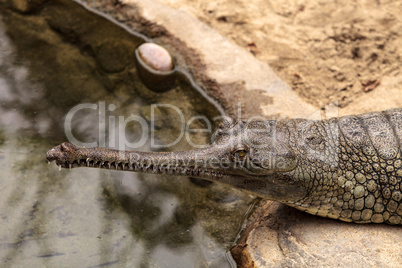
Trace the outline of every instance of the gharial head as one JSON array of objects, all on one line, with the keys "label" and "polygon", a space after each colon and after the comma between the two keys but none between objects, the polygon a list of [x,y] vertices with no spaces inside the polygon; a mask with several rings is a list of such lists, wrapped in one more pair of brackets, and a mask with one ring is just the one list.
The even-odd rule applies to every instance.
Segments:
[{"label": "gharial head", "polygon": [[81,167],[89,167],[112,168],[137,172],[181,175],[202,178],[227,184],[253,193],[269,199],[286,202],[302,198],[308,193],[301,181],[294,180],[290,173],[297,167],[298,161],[293,151],[289,147],[290,139],[288,129],[279,121],[234,121],[226,118],[212,137],[212,142],[209,146],[188,151],[170,152],[154,152],[122,151],[100,148],[83,148],[65,143],[50,150],[47,154],[47,159],[64,168]]},{"label": "gharial head", "polygon": [[[271,175],[280,172],[285,172],[293,170],[297,165],[297,160],[295,155],[287,145],[289,144],[289,134],[286,128],[277,125],[278,121],[234,121],[229,119],[225,119],[214,134],[212,138],[212,143],[206,150],[212,150],[214,154],[212,157],[221,164],[221,168],[225,173],[246,176],[257,177]],[[200,159],[208,163],[213,159],[205,158]]]}]

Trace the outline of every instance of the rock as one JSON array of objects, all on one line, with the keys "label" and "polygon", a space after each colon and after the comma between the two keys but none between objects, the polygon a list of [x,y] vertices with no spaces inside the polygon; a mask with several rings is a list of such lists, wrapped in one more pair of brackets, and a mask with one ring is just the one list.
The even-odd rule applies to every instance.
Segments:
[{"label": "rock", "polygon": [[19,12],[22,13],[28,13],[32,11],[36,8],[40,6],[46,0],[11,0],[10,2],[9,0],[10,5],[14,10]]},{"label": "rock", "polygon": [[192,177],[190,177],[189,180],[194,184],[200,187],[207,187],[211,185],[214,182],[203,179]]},{"label": "rock", "polygon": [[160,46],[152,43],[144,43],[137,48],[135,52],[135,56],[138,73],[141,79],[146,86],[150,89],[156,92],[164,92],[169,90],[173,87],[175,80],[175,73],[173,60],[167,50]]},{"label": "rock", "polygon": [[128,63],[129,55],[129,49],[126,45],[121,42],[117,40],[108,40],[102,44],[96,54],[96,58],[99,64],[103,70],[109,73],[113,73],[120,72],[124,70]]},{"label": "rock", "polygon": [[164,120],[165,116],[161,110],[161,109],[157,107],[153,107],[152,105],[145,105],[140,108],[140,113],[143,118],[150,124],[154,124],[153,125],[156,130],[161,129],[164,125]]},{"label": "rock", "polygon": [[327,219],[305,214],[297,210],[275,202],[266,201],[254,213],[253,218],[242,236],[241,241],[232,249],[232,253],[240,267],[367,267],[371,266],[384,267],[396,267],[398,263],[402,263],[402,250],[401,246],[402,234],[399,227],[382,224],[353,224]]},{"label": "rock", "polygon": [[162,47],[156,44],[152,43],[144,43],[137,48],[139,56],[144,63],[155,71],[166,72],[172,71],[174,67],[173,60],[168,51]]}]

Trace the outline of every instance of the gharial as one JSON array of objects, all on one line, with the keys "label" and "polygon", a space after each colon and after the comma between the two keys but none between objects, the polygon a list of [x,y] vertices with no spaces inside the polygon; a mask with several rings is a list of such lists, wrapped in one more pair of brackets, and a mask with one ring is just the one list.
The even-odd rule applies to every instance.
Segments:
[{"label": "gharial", "polygon": [[65,142],[47,152],[46,158],[63,168],[92,167],[149,173],[180,175],[197,177],[226,184],[255,194],[266,199],[275,200],[312,214],[349,222],[402,224],[402,109],[392,109],[387,111],[315,121],[302,119],[293,119],[274,121],[240,121],[224,120],[214,135],[213,143],[206,148],[175,152],[153,152],[121,151],[102,148],[81,148]]}]

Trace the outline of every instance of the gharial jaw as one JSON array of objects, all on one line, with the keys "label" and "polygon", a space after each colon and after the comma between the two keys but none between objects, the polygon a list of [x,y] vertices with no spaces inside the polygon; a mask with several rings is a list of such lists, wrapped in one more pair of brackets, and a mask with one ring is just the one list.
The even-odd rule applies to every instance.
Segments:
[{"label": "gharial jaw", "polygon": [[212,146],[204,149],[176,152],[151,152],[123,151],[101,148],[86,148],[80,147],[67,143],[63,143],[48,151],[46,157],[49,162],[54,161],[60,168],[92,167],[146,173],[174,175],[196,177],[225,184],[257,195],[265,198],[282,202],[286,202],[299,199],[305,196],[306,192],[299,182],[293,182],[286,174],[272,173],[268,175],[258,175],[248,174],[243,171],[244,167],[240,167],[239,164],[234,165],[230,160],[218,163],[217,160],[222,161],[222,152]]}]

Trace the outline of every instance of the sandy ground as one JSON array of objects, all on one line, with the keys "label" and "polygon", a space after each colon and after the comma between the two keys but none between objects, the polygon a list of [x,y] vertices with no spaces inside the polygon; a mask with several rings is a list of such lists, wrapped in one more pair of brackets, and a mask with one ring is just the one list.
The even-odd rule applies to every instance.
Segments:
[{"label": "sandy ground", "polygon": [[346,107],[356,99],[375,90],[380,85],[402,90],[402,85],[400,77],[401,71],[402,39],[402,1],[362,0],[349,1],[345,0],[332,1],[328,0],[271,1],[259,0],[163,0],[159,1],[178,9],[185,10],[246,49],[258,59],[269,64],[277,74],[308,102],[318,107],[322,107],[336,100],[340,108]]}]

